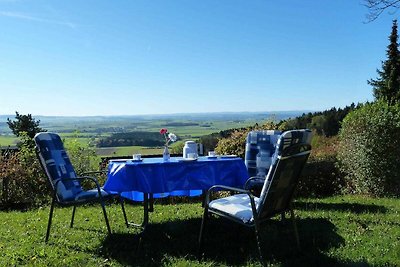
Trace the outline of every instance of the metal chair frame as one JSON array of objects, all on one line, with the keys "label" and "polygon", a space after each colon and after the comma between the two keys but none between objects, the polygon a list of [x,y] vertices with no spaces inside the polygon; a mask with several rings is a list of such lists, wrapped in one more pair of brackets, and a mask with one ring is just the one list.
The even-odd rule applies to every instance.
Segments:
[{"label": "metal chair frame", "polygon": [[[47,243],[50,235],[50,231],[51,227],[54,208],[56,204],[62,207],[73,207],[71,220],[70,227],[73,228],[75,215],[76,211],[76,207],[85,204],[99,202],[102,208],[103,213],[107,229],[109,234],[112,234],[111,230],[105,207],[105,202],[104,200],[108,199],[119,198],[124,217],[125,222],[128,227],[128,222],[125,210],[123,198],[116,194],[110,194],[104,197],[101,193],[101,188],[96,178],[91,176],[80,176],[72,178],[62,178],[54,182],[43,162],[43,160],[40,154],[40,150],[36,145],[35,149],[37,157],[42,168],[47,178],[52,190],[52,198],[49,215],[45,241]],[[80,181],[87,180],[91,180],[96,186],[98,197],[87,199],[78,200],[64,201],[60,200],[57,194],[57,186],[59,182],[66,181],[75,181],[73,180]],[[103,173],[102,171],[86,172],[85,174]]]},{"label": "metal chair frame", "polygon": [[[251,189],[243,189],[219,185],[215,185],[208,190],[206,195],[204,211],[200,231],[198,242],[199,242],[198,254],[201,258],[203,250],[204,236],[208,219],[210,214],[222,217],[240,224],[247,227],[254,227],[257,245],[261,264],[264,265],[264,259],[263,259],[260,234],[260,224],[279,214],[283,214],[289,210],[293,225],[295,238],[297,245],[297,247],[300,251],[300,245],[299,236],[292,204],[295,186],[290,194],[290,198],[285,208],[273,211],[267,214],[263,214],[263,206],[268,205],[268,203],[263,203],[261,207],[258,211],[254,200],[255,196],[251,193]],[[249,222],[244,222],[238,218],[213,208],[209,207],[211,200],[211,193],[221,189],[224,191],[236,192],[248,195],[251,206],[253,220]],[[296,178],[297,178],[296,185],[300,174],[311,151],[311,147],[307,144],[300,143],[296,146],[306,146],[308,147],[307,151],[303,151],[287,156],[278,156],[277,159],[278,160],[275,169],[271,170],[270,179],[265,181],[269,187],[267,192],[265,195],[264,200],[267,199],[273,180],[278,173],[280,172],[282,163],[288,160],[303,157],[304,164],[300,168]],[[259,177],[252,177],[248,180],[259,179]]]}]

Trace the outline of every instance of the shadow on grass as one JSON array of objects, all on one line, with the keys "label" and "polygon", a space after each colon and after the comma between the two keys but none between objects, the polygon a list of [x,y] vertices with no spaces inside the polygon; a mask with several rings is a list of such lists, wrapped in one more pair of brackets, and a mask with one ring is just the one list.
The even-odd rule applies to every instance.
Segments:
[{"label": "shadow on grass", "polygon": [[294,204],[295,209],[307,211],[322,211],[320,210],[331,211],[350,212],[358,214],[361,213],[386,213],[387,209],[383,206],[369,204],[347,203],[321,203],[309,202],[296,201]]},{"label": "shadow on grass", "polygon": [[[139,247],[140,234],[118,233],[108,236],[96,251],[102,257],[116,260],[123,265],[148,266],[157,266],[168,263],[171,258],[181,258],[191,261],[197,261],[197,242],[201,220],[201,218],[179,221],[174,221],[158,224],[149,224]],[[265,223],[261,231],[263,251],[263,255],[267,263],[278,263],[285,266],[301,265],[306,266],[328,266],[343,265],[323,254],[323,251],[327,251],[331,248],[340,246],[344,244],[343,238],[337,234],[335,226],[326,219],[301,219],[297,221],[301,245],[301,251],[297,251],[291,221],[284,222],[273,220]],[[258,253],[253,229],[249,229],[240,225],[218,218],[211,218],[208,224],[204,246],[204,261],[229,265],[246,265],[250,262],[258,262]]]},{"label": "shadow on grass", "polygon": [[29,211],[32,205],[28,203],[1,203],[0,206],[0,211],[10,212],[17,211],[24,212]]}]

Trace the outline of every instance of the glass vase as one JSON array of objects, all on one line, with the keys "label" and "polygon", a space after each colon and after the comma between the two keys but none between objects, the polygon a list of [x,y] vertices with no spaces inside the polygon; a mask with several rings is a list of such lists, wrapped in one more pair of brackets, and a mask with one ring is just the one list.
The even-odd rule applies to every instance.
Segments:
[{"label": "glass vase", "polygon": [[163,156],[163,160],[166,161],[168,161],[170,158],[170,154],[168,148],[168,146],[164,146]]}]

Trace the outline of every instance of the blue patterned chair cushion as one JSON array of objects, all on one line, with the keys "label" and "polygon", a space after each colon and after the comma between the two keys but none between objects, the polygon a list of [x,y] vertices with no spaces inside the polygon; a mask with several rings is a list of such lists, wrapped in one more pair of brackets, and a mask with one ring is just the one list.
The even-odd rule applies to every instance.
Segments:
[{"label": "blue patterned chair cushion", "polygon": [[[235,217],[239,219],[244,223],[249,223],[253,221],[253,215],[249,197],[247,194],[238,194],[231,196],[214,200],[209,204],[210,209],[215,209],[220,211],[231,216]],[[255,197],[254,199],[257,206],[258,205],[259,199],[259,198]]]},{"label": "blue patterned chair cushion", "polygon": [[71,181],[61,181],[57,183],[60,179],[67,178],[76,178],[77,176],[69,158],[64,148],[59,135],[52,133],[39,133],[34,138],[37,147],[39,151],[39,156],[52,185],[55,190],[60,201],[64,201],[75,200],[76,196],[83,191],[79,181],[75,180]]},{"label": "blue patterned chair cushion", "polygon": [[[287,188],[292,181],[292,176],[296,169],[291,166],[287,166],[284,171],[276,176],[274,181],[271,180],[276,170],[278,162],[278,157],[288,156],[288,149],[295,148],[297,144],[306,144],[310,146],[309,149],[311,149],[312,132],[306,128],[302,130],[297,130],[287,131],[282,134],[279,139],[276,148],[272,161],[272,164],[269,170],[266,181],[264,183],[260,196],[261,201],[259,203],[258,212],[260,209],[260,205],[262,206],[266,200],[267,197],[276,193],[285,196],[285,194],[280,194],[280,191],[288,191]],[[279,200],[274,200],[277,201],[276,205],[280,205]],[[303,166],[302,164],[295,164],[291,163],[294,165]],[[282,205],[287,202],[282,200]],[[295,151],[296,154],[300,151]],[[272,206],[270,202],[268,205]]]},{"label": "blue patterned chair cushion", "polygon": [[[245,163],[248,171],[249,177],[258,176],[262,176],[263,178],[267,174],[271,164],[273,156],[275,152],[278,139],[282,132],[277,130],[268,130],[266,131],[251,131],[247,136],[246,140]],[[257,155],[262,158],[264,166],[257,165]]]},{"label": "blue patterned chair cushion", "polygon": [[[83,191],[79,193],[75,196],[75,200],[79,201],[84,200],[88,200],[99,197],[98,190],[96,189],[90,189],[92,190]],[[102,197],[106,197],[110,194],[102,189],[100,190]]]},{"label": "blue patterned chair cushion", "polygon": [[[280,136],[276,145],[275,153],[273,153],[272,162],[262,188],[261,194],[259,198],[254,198],[258,216],[264,216],[272,215],[284,210],[290,201],[294,189],[296,185],[296,181],[308,156],[297,156],[300,155],[308,155],[311,148],[311,140],[312,134],[310,130],[295,130],[285,132]],[[239,194],[214,200],[209,203],[209,208],[226,214],[243,222],[251,224],[254,220],[249,198],[247,194]],[[297,155],[289,160],[278,160],[290,155]],[[305,146],[304,153],[301,147]]]}]

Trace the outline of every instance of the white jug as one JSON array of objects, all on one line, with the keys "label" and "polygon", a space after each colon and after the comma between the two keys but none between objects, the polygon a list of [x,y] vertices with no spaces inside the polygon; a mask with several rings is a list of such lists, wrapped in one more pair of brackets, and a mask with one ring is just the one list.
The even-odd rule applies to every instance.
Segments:
[{"label": "white jug", "polygon": [[191,153],[195,153],[197,159],[198,154],[197,143],[193,141],[186,141],[183,150],[183,158],[188,158],[188,154]]}]

